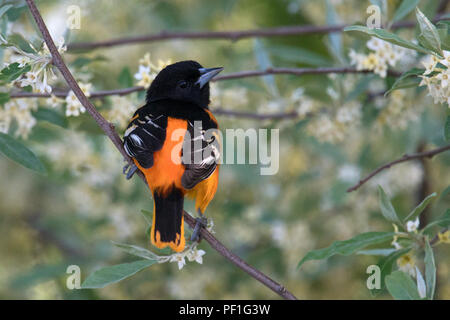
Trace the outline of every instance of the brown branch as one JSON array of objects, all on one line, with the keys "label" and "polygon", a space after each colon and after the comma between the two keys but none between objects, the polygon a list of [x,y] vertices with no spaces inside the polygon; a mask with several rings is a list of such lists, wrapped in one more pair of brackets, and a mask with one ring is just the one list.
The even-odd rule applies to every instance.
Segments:
[{"label": "brown branch", "polygon": [[[116,133],[112,125],[105,120],[97,111],[89,100],[80,89],[77,83],[65,64],[55,45],[41,16],[33,0],[26,0],[27,4],[46,43],[52,55],[53,62],[60,71],[68,84],[82,104],[92,116],[97,123],[111,140],[124,157],[126,161],[131,164],[132,160],[126,153],[123,147],[121,138]],[[282,286],[265,275],[261,272],[246,263],[241,259],[230,251],[217,240],[213,235],[202,227],[201,232],[202,237],[217,251],[223,256],[257,280],[281,296],[286,299],[293,300],[297,298]],[[184,216],[188,225],[193,228],[195,224],[195,219],[188,213],[184,211]],[[145,178],[141,172],[138,172],[139,176],[146,182]]]},{"label": "brown branch", "polygon": [[[343,25],[325,26],[315,26],[311,25],[295,26],[285,26],[272,28],[248,30],[228,31],[192,31],[186,32],[166,31],[162,31],[156,34],[152,34],[126,37],[96,42],[87,42],[69,43],[68,50],[82,50],[133,44],[145,42],[151,42],[178,39],[182,40],[195,39],[218,39],[236,41],[241,39],[255,37],[259,38],[266,37],[295,36],[310,34],[320,34],[340,32],[349,25]],[[416,25],[416,21],[406,21],[393,24],[392,29],[407,28],[411,28]],[[439,16],[433,21],[440,21]]]},{"label": "brown branch", "polygon": [[241,111],[228,110],[220,108],[212,108],[212,112],[216,115],[220,115],[239,118],[245,118],[259,120],[284,120],[295,119],[298,117],[298,113],[295,111],[288,112],[270,113],[265,114]]},{"label": "brown branch", "polygon": [[[364,70],[358,70],[352,67],[327,67],[323,68],[269,68],[265,70],[254,70],[231,73],[216,77],[213,81],[220,81],[237,79],[241,78],[254,77],[277,74],[285,74],[299,76],[308,75],[331,74],[342,74],[369,73],[372,71]],[[145,90],[145,88],[141,86],[136,86],[127,88],[108,90],[93,92],[90,95],[91,98],[95,98],[113,95],[126,95],[131,93]],[[52,95],[46,93],[24,92],[10,93],[10,98],[47,98]],[[63,90],[55,90],[52,94],[58,97],[64,98],[67,96],[69,89]],[[390,71],[387,73],[391,76],[396,77],[400,76],[400,73],[395,71]]]},{"label": "brown branch", "polygon": [[[241,78],[253,77],[278,74],[286,74],[298,76],[308,75],[331,74],[343,74],[366,73],[370,73],[373,71],[365,70],[358,70],[352,67],[325,67],[321,68],[269,68],[265,70],[259,70],[243,71],[234,73],[226,74],[222,76],[218,76],[214,81],[229,80]],[[388,71],[389,76],[397,77],[401,75],[401,74],[395,71]]]},{"label": "brown branch", "polygon": [[[64,98],[69,94],[69,89],[64,89],[62,90],[55,90],[50,94],[46,93],[28,92],[23,91],[10,94],[10,98],[48,98],[52,95],[56,95],[55,96],[60,98]],[[90,93],[90,98],[99,98],[107,96],[117,95],[121,96],[130,94],[136,92],[145,90],[145,88],[140,86],[134,86],[136,87],[122,88],[123,89],[103,90],[97,91]]]},{"label": "brown branch", "polygon": [[406,154],[402,157],[396,160],[390,162],[384,165],[379,167],[373,171],[367,176],[363,179],[359,181],[356,185],[347,189],[347,192],[351,192],[356,190],[364,184],[373,177],[382,171],[389,168],[394,165],[404,162],[414,160],[416,159],[431,158],[440,153],[450,150],[450,145],[442,147],[424,152],[415,153],[410,155]]}]

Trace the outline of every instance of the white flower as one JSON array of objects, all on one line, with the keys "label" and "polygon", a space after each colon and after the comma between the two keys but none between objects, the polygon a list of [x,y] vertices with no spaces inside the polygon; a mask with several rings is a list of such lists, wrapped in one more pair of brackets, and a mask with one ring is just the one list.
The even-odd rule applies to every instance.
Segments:
[{"label": "white flower", "polygon": [[440,63],[444,65],[449,68],[450,68],[450,51],[444,51],[444,59],[440,60]]},{"label": "white flower", "polygon": [[177,262],[178,266],[178,269],[181,270],[185,265],[186,264],[184,255],[182,254],[175,254],[171,256],[170,262]]},{"label": "white flower", "polygon": [[291,92],[291,99],[293,102],[297,102],[301,100],[303,97],[304,92],[304,88],[302,88],[300,87]]},{"label": "white flower", "polygon": [[134,75],[135,79],[140,80],[142,80],[145,74],[149,74],[150,72],[150,67],[142,65],[139,65],[139,71]]},{"label": "white flower", "polygon": [[407,231],[410,232],[416,232],[420,222],[419,223],[419,218],[415,219],[417,220],[412,221],[412,220],[407,222],[406,227],[407,227]]},{"label": "white flower", "polygon": [[344,182],[352,183],[359,180],[360,178],[361,170],[357,166],[346,164],[339,168],[338,173],[338,179]]},{"label": "white flower", "polygon": [[335,100],[335,101],[339,99],[339,95],[337,91],[333,88],[332,87],[328,87],[326,91],[329,96],[334,100]]},{"label": "white flower", "polygon": [[436,75],[436,79],[441,81],[441,86],[442,88],[446,88],[449,86],[450,78],[450,74],[449,69],[447,69]]},{"label": "white flower", "polygon": [[394,49],[389,52],[388,52],[386,56],[388,64],[393,67],[394,67],[403,56],[403,51],[402,51]]},{"label": "white flower", "polygon": [[407,273],[413,277],[417,276],[416,275],[416,269],[415,271],[416,262],[415,258],[412,254],[408,253],[404,255],[397,259],[397,264],[400,270]]},{"label": "white flower", "polygon": [[16,119],[18,126],[17,130],[15,134],[17,136],[19,136],[25,139],[26,139],[31,131],[31,129],[35,126],[36,122],[36,119],[30,114],[32,113],[28,111],[24,111],[16,115],[15,119]]},{"label": "white flower", "polygon": [[121,128],[125,128],[128,125],[129,121],[130,114],[132,114],[136,108],[134,104],[128,97],[116,96],[111,96],[111,109],[107,111],[105,115],[108,120],[116,124]]},{"label": "white flower", "polygon": [[92,86],[92,84],[91,83],[87,83],[79,82],[79,86],[83,93],[84,93],[86,97],[90,97]]},{"label": "white flower", "polygon": [[426,69],[424,75],[427,75],[433,72],[436,66],[436,65],[439,61],[434,55],[430,55],[423,59],[422,64],[425,68]]},{"label": "white flower", "polygon": [[47,105],[48,103],[51,107],[56,108],[63,102],[63,100],[57,97],[53,94],[47,100]]},{"label": "white flower", "polygon": [[38,81],[38,74],[34,72],[27,72],[24,78],[20,80],[19,81],[21,87],[25,87],[30,86],[34,87],[36,82]]},{"label": "white flower", "polygon": [[199,250],[196,248],[194,248],[189,251],[188,250],[187,256],[188,260],[192,262],[192,261],[196,261],[197,263],[202,264],[203,260],[202,256],[206,253],[204,250]]},{"label": "white flower", "polygon": [[140,86],[146,87],[150,86],[151,82],[152,82],[156,75],[150,74],[150,67],[144,66],[145,65],[141,65],[139,66],[139,70],[134,76],[134,78],[140,81],[136,84]]},{"label": "white flower", "polygon": [[212,218],[210,218],[208,219],[207,228],[206,226],[207,231],[208,231],[213,234],[216,232],[213,230],[214,226],[214,222]]},{"label": "white flower", "polygon": [[139,59],[139,64],[143,66],[149,67],[149,71],[147,72],[150,72],[151,61],[150,57],[150,53],[148,51],[144,56],[143,58]]},{"label": "white flower", "polygon": [[364,64],[363,64],[365,57],[365,55],[357,53],[352,49],[351,49],[349,53],[349,56],[351,60],[350,64],[356,66],[357,70],[363,70],[364,68]]},{"label": "white flower", "polygon": [[67,117],[72,116],[79,116],[81,112],[83,114],[86,110],[79,101],[78,99],[72,90],[71,90],[68,94],[65,100],[67,104],[66,109],[66,115]]},{"label": "white flower", "polygon": [[379,75],[380,77],[385,78],[387,74],[388,67],[386,63],[385,62],[381,62],[376,64],[373,70],[374,70],[374,73]]},{"label": "white flower", "polygon": [[43,78],[42,82],[38,81],[35,85],[36,90],[41,93],[46,93],[50,94],[52,91],[52,90],[51,86],[48,85],[47,80],[47,72],[44,68],[43,73]]},{"label": "white flower", "polygon": [[384,41],[378,38],[374,37],[372,37],[366,44],[369,49],[373,51],[377,51],[383,48],[383,43]]},{"label": "white flower", "polygon": [[272,239],[280,245],[284,244],[287,236],[287,229],[284,223],[280,222],[281,221],[277,221],[271,225],[271,233]]}]

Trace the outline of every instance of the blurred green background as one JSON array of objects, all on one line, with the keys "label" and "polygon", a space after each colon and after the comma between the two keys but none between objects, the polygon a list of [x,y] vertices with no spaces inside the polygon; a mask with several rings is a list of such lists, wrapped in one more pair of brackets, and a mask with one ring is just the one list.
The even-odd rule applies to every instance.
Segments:
[{"label": "blurred green background", "polygon": [[[389,114],[390,121],[380,122],[379,112],[398,102],[392,97],[369,98],[370,94],[385,90],[392,82],[392,78],[382,79],[373,75],[301,76],[278,75],[274,77],[241,79],[219,82],[214,87],[213,106],[234,110],[264,112],[296,111],[301,105],[292,95],[298,87],[304,89],[304,98],[323,109],[323,114],[333,113],[343,104],[355,104],[362,112],[361,120],[349,129],[342,141],[324,142],[308,125],[316,116],[276,121],[262,121],[217,116],[221,128],[280,128],[280,170],[276,176],[260,176],[258,165],[225,165],[221,166],[219,190],[205,214],[213,219],[217,238],[246,261],[284,285],[300,299],[373,299],[366,285],[366,267],[379,261],[377,257],[360,255],[309,262],[297,270],[297,263],[308,252],[366,231],[390,231],[393,227],[383,219],[379,211],[376,188],[378,183],[388,191],[398,212],[406,214],[428,194],[443,191],[450,182],[450,153],[443,154],[431,161],[403,163],[381,174],[357,191],[349,194],[344,190],[377,166],[405,154],[443,144],[442,130],[447,106],[434,105],[424,90],[408,89],[397,96],[403,109],[400,113]],[[80,265],[83,279],[98,267],[136,260],[111,245],[112,240],[150,248],[141,209],[152,210],[152,198],[140,179],[127,180],[121,175],[123,159],[86,113],[79,117],[63,118],[59,126],[45,121],[38,121],[25,142],[44,162],[49,172],[47,176],[37,175],[0,155],[0,299],[269,299],[277,296],[223,258],[204,242],[198,247],[206,251],[203,264],[188,263],[180,272],[175,263],[155,265],[122,282],[97,290],[67,290],[67,265]],[[69,4],[81,7],[81,29],[69,32],[67,42],[104,40],[124,36],[154,33],[164,30],[233,30],[295,25],[351,24],[365,21],[368,1],[328,1],[264,0],[201,1],[197,0],[145,1],[36,1],[51,31],[56,35],[64,31]],[[176,40],[128,45],[79,53],[67,52],[64,59],[71,64],[79,57],[100,58],[81,68],[71,65],[80,78],[84,75],[96,90],[125,87],[120,75],[125,67],[132,76],[137,71],[139,59],[150,51],[152,60],[196,60],[206,67],[224,66],[226,73],[263,68],[268,59],[276,67],[314,67],[347,65],[349,48],[364,51],[365,41],[336,32],[331,38],[326,34],[232,41],[224,40]],[[450,299],[450,247],[442,245],[435,251],[438,270],[437,299]],[[9,27],[31,40],[39,36],[25,7]],[[440,215],[450,206],[449,195],[435,201],[425,214],[425,220]],[[106,114],[114,99],[92,100]],[[143,101],[142,93],[127,97],[138,108]],[[424,1],[419,6],[428,9],[435,0]],[[406,37],[412,38],[414,29],[400,31]],[[340,94],[338,100],[333,99],[327,87]],[[48,108],[45,98],[40,100],[40,108]],[[61,80],[55,87],[66,87]]]}]

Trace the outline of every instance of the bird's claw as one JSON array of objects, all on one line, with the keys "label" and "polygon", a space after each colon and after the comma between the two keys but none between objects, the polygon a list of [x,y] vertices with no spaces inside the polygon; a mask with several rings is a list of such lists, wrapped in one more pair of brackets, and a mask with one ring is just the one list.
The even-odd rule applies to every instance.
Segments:
[{"label": "bird's claw", "polygon": [[196,219],[196,223],[192,234],[190,240],[193,242],[200,242],[201,238],[201,236],[200,232],[202,227],[206,227],[207,225],[207,218],[206,218],[202,216],[197,218]]},{"label": "bird's claw", "polygon": [[131,179],[132,177],[138,169],[138,168],[135,164],[129,165],[131,164],[126,164],[123,168],[123,174],[125,174],[127,180]]}]

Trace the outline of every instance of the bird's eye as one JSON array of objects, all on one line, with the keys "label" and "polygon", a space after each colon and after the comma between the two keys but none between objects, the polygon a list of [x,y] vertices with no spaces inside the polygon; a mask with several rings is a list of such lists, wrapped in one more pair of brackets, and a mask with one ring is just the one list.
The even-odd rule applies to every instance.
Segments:
[{"label": "bird's eye", "polygon": [[188,84],[186,81],[180,81],[178,84],[179,87],[183,89],[187,88]]}]

